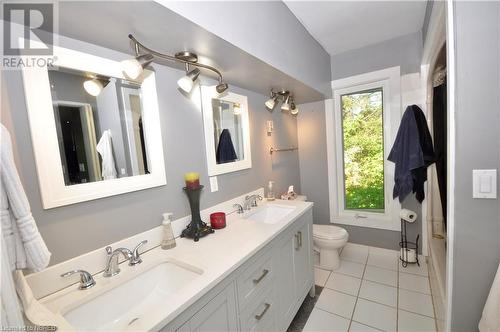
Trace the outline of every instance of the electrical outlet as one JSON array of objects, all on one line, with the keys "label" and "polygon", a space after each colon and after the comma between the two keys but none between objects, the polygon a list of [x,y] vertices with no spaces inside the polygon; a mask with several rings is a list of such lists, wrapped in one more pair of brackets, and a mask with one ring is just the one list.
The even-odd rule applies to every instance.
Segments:
[{"label": "electrical outlet", "polygon": [[212,176],[214,177],[210,177],[209,180],[210,184],[211,192],[215,192],[218,191],[218,181],[216,176]]}]

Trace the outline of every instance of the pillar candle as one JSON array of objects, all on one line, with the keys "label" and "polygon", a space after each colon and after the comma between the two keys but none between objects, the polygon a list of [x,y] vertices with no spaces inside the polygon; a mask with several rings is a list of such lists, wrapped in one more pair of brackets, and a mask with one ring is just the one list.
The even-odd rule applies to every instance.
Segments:
[{"label": "pillar candle", "polygon": [[200,185],[199,180],[199,173],[193,172],[187,172],[189,173],[185,173],[184,177],[187,189],[195,189],[199,188]]}]

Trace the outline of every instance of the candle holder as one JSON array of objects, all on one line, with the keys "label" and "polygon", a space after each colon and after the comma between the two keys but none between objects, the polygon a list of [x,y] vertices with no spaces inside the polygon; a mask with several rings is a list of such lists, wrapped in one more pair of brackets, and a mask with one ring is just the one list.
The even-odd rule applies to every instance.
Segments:
[{"label": "candle holder", "polygon": [[201,220],[200,211],[200,198],[203,185],[201,185],[197,188],[192,188],[184,187],[183,189],[187,196],[190,204],[191,214],[192,219],[190,223],[181,233],[181,237],[192,238],[196,243],[200,238],[215,232],[213,229]]}]

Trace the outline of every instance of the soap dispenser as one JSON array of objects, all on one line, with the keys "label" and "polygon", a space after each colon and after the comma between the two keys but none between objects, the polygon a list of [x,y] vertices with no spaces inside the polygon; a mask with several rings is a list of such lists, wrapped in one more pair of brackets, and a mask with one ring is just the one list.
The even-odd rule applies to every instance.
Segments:
[{"label": "soap dispenser", "polygon": [[164,213],[163,216],[162,226],[163,228],[163,239],[161,243],[161,248],[165,250],[170,249],[176,246],[176,244],[171,224],[171,213]]}]

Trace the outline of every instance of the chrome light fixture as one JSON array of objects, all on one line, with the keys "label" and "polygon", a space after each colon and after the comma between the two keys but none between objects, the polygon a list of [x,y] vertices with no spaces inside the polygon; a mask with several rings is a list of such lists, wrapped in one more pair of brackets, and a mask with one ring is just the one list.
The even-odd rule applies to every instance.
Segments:
[{"label": "chrome light fixture", "polygon": [[267,109],[272,112],[276,105],[279,100],[283,102],[281,106],[281,111],[285,112],[289,112],[293,115],[298,115],[298,109],[295,104],[293,96],[288,90],[284,90],[277,92],[271,91],[270,98],[264,103]]},{"label": "chrome light fixture", "polygon": [[[194,53],[186,51],[179,52],[172,56],[173,55],[164,54],[153,50],[140,43],[133,35],[129,34],[128,37],[132,41],[136,55],[135,59],[126,60],[122,62],[122,69],[127,76],[132,79],[139,77],[143,69],[156,58],[157,58],[184,63],[186,67],[186,76],[179,79],[177,83],[182,90],[188,93],[192,90],[195,82],[201,73],[200,69],[206,69],[215,73],[218,77],[218,83],[216,86],[217,93],[222,94],[229,88],[228,84],[224,82],[222,74],[218,69],[209,65],[198,63],[198,56]],[[191,70],[190,71],[190,66],[197,67]],[[146,54],[140,54],[142,49]]]},{"label": "chrome light fixture", "polygon": [[141,74],[144,68],[150,64],[154,59],[153,55],[149,54],[142,54],[144,55],[139,55],[132,59],[125,60],[121,62],[122,70],[127,77],[134,80],[138,78]]}]

